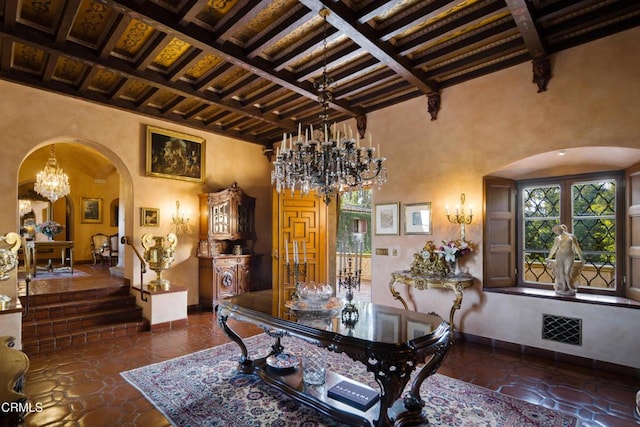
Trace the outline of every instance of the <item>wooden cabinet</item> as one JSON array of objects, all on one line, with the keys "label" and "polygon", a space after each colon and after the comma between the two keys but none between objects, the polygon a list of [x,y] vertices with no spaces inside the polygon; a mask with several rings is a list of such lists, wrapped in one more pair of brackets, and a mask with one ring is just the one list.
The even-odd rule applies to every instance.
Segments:
[{"label": "wooden cabinet", "polygon": [[259,289],[260,256],[253,252],[256,239],[255,222],[255,198],[249,196],[234,182],[230,187],[218,192],[200,194],[200,242],[198,250],[199,266],[199,303],[202,308],[214,307],[218,299]]}]

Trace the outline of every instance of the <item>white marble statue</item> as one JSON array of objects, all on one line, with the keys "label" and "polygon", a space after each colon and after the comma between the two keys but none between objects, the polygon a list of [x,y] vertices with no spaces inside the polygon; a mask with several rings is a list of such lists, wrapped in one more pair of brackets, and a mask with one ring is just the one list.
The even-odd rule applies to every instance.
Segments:
[{"label": "white marble statue", "polygon": [[547,260],[547,265],[553,269],[555,278],[555,282],[554,287],[557,294],[564,295],[574,295],[577,289],[580,272],[584,264],[584,258],[576,237],[567,231],[567,227],[562,223],[553,227],[552,231],[557,234]]}]

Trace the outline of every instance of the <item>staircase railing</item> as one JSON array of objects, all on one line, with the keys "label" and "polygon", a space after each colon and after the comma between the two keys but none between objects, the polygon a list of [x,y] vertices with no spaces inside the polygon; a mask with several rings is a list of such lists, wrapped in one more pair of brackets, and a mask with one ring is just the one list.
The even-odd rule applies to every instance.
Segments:
[{"label": "staircase railing", "polygon": [[148,298],[145,295],[143,291],[143,276],[145,272],[146,274],[147,268],[147,264],[143,257],[132,243],[131,239],[127,236],[123,236],[120,241],[121,243],[129,246],[140,262],[141,267],[140,270],[140,297],[143,302],[148,302]]}]

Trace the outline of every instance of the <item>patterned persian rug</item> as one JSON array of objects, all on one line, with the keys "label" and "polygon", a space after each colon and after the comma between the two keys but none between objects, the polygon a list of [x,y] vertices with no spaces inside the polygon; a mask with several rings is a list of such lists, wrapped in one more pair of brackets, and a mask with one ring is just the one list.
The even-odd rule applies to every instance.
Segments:
[{"label": "patterned persian rug", "polygon": [[[299,404],[271,386],[264,384],[257,376],[239,373],[236,368],[240,350],[236,343],[229,343],[199,352],[121,373],[124,379],[136,388],[175,426],[214,427],[239,426],[337,426],[336,422],[305,405]],[[563,414],[442,375],[436,374],[427,379],[421,389],[430,426],[534,427],[579,426],[576,418]],[[367,372],[362,364],[354,362],[345,355],[325,351],[328,369],[378,389],[372,374]],[[251,357],[255,358],[267,355],[272,341],[265,333],[245,340]],[[285,337],[282,342],[288,352],[296,353],[307,344],[295,338]]]}]

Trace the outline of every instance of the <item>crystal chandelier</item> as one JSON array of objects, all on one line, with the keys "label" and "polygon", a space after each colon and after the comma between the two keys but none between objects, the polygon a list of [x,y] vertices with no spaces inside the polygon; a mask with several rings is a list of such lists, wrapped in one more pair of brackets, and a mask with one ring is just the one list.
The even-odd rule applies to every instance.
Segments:
[{"label": "crystal chandelier", "polygon": [[54,145],[51,146],[50,156],[43,170],[38,173],[36,179],[34,186],[34,190],[39,194],[53,202],[69,194],[70,192],[68,177],[59,166],[55,154]]},{"label": "crystal chandelier", "polygon": [[22,217],[27,214],[31,212],[33,209],[30,200],[24,200],[20,199],[19,202],[19,213],[20,217]]},{"label": "crystal chandelier", "polygon": [[332,79],[328,77],[326,58],[327,50],[326,19],[329,13],[328,9],[321,9],[320,14],[324,19],[325,34],[323,44],[323,69],[321,79],[314,84],[318,94],[318,100],[322,107],[321,120],[321,127],[314,132],[313,126],[306,130],[303,138],[301,126],[299,124],[297,137],[284,134],[281,146],[277,151],[271,178],[272,183],[278,192],[288,189],[293,193],[298,187],[304,196],[312,190],[328,204],[335,194],[345,191],[350,191],[377,184],[378,188],[387,181],[386,169],[383,165],[385,158],[380,156],[380,150],[373,147],[370,134],[368,147],[360,146],[359,138],[353,138],[350,131],[347,135],[346,127],[342,134],[329,124],[329,104],[334,97],[331,91]]}]

